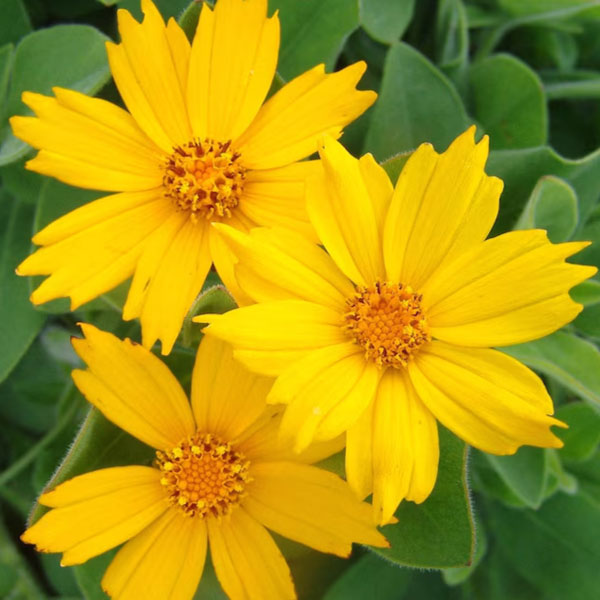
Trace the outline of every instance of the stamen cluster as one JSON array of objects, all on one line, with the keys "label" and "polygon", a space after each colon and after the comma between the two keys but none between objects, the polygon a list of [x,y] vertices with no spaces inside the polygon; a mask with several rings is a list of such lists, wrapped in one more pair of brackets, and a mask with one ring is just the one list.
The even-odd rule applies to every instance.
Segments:
[{"label": "stamen cluster", "polygon": [[230,140],[223,143],[208,138],[203,141],[197,140],[175,147],[166,164],[163,182],[166,197],[170,198],[179,210],[188,211],[192,221],[197,222],[199,218],[208,219],[229,218],[233,209],[239,204],[247,171],[240,163],[240,154],[232,150]]},{"label": "stamen cluster", "polygon": [[213,434],[196,434],[181,442],[177,447],[163,452],[157,451],[156,465],[162,472],[161,483],[168,495],[169,501],[180,508],[187,516],[198,516],[203,518],[207,516],[219,517],[230,513],[233,508],[245,494],[245,487],[250,480],[248,472],[249,463],[241,453],[232,449],[231,444],[223,441]]},{"label": "stamen cluster", "polygon": [[370,286],[356,286],[356,293],[347,300],[348,310],[344,315],[344,328],[365,350],[365,357],[376,362],[379,366],[406,367],[409,361],[420,346],[430,340],[427,323],[421,308],[422,295],[416,294],[408,285],[377,282]]}]

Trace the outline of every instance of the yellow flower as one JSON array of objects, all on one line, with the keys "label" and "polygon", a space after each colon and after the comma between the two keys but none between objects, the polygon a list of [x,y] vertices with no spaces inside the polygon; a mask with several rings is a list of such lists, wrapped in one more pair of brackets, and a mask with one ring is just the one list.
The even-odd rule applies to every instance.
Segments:
[{"label": "yellow flower", "polygon": [[438,440],[436,419],[471,445],[493,454],[511,454],[522,444],[558,448],[561,444],[549,427],[563,424],[552,418],[553,404],[540,379],[518,361],[489,347],[516,344],[544,336],[572,320],[582,308],[568,296],[569,288],[594,274],[595,268],[565,263],[564,259],[588,245],[584,242],[551,244],[543,230],[513,231],[485,241],[497,215],[502,182],[483,173],[488,151],[487,137],[475,145],[472,127],[439,156],[428,143],[420,146],[407,161],[394,190],[384,171],[369,154],[356,161],[335,140],[327,139],[320,151],[324,172],[307,185],[307,208],[313,224],[328,253],[297,234],[276,229],[257,228],[247,235],[217,224],[240,259],[236,271],[239,285],[259,303],[218,316],[198,317],[198,321],[212,323],[205,332],[234,343],[235,356],[256,372],[278,377],[267,401],[288,404],[282,423],[281,436],[294,439],[298,451],[314,440],[330,439],[347,430],[346,473],[349,482],[361,498],[372,492],[377,522],[385,523],[403,498],[422,503],[431,492],[437,475]]},{"label": "yellow flower", "polygon": [[101,584],[112,598],[139,600],[186,600],[193,596],[203,571],[208,541],[215,570],[224,589],[231,598],[287,599],[296,597],[287,564],[265,527],[320,551],[348,556],[353,542],[386,547],[386,540],[371,523],[371,507],[358,501],[348,485],[336,475],[310,465],[340,448],[339,441],[315,445],[299,457],[277,440],[279,417],[264,401],[272,380],[251,374],[233,359],[231,350],[221,341],[206,338],[200,345],[192,377],[191,409],[183,390],[166,366],[145,348],[83,324],[85,339],[75,339],[74,347],[89,369],[74,371],[73,378],[80,391],[114,423],[157,450],[154,466],[131,466],[102,469],[73,478],[41,496],[40,503],[53,508],[21,536],[43,552],[64,552],[61,565],[77,565],[126,541],[109,566]]},{"label": "yellow flower", "polygon": [[317,167],[316,161],[296,162],[316,151],[318,137],[327,132],[339,137],[343,127],[369,107],[376,97],[374,92],[358,92],[354,87],[366,68],[363,62],[326,76],[322,64],[289,82],[261,107],[275,74],[280,32],[278,15],[267,18],[267,0],[219,0],[214,11],[204,2],[192,46],[174,19],[166,25],[151,0],[141,0],[145,18],[139,25],[126,10],[117,11],[122,44],[106,44],[113,78],[130,113],[106,101],[55,87],[53,98],[26,92],[22,99],[38,117],[12,117],[11,124],[15,135],[41,151],[26,167],[78,187],[117,192],[65,215],[35,235],[33,241],[43,247],[18,266],[19,275],[50,275],[30,297],[36,305],[64,295],[70,297],[72,310],[134,275],[123,313],[124,320],[141,317],[144,347],[161,339],[163,354],[168,354],[213,262],[221,278],[241,303],[247,300],[234,283],[231,254],[209,225],[220,220],[242,231],[258,225],[282,225],[312,235],[304,207],[304,179]]}]

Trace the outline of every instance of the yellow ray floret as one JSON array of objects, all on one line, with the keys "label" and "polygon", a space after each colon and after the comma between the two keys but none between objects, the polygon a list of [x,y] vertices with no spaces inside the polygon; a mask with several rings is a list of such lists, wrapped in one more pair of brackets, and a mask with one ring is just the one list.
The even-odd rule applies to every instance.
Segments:
[{"label": "yellow ray floret", "polygon": [[176,379],[157,357],[142,347],[85,324],[84,337],[73,342],[87,369],[74,371],[75,382],[81,392],[113,422],[157,450],[153,466],[112,467],[80,475],[42,494],[39,502],[51,509],[21,536],[42,552],[62,552],[62,565],[79,564],[123,543],[102,579],[102,588],[114,599],[191,600],[200,581],[208,548],[220,583],[230,598],[296,598],[288,565],[267,529],[321,551],[347,557],[354,542],[382,547],[388,544],[372,523],[370,507],[356,498],[349,485],[340,478],[311,464],[339,451],[343,443],[340,439],[314,444],[300,455],[292,451],[292,441],[278,437],[281,412],[264,404],[272,380],[249,372],[233,359],[231,347],[213,338],[205,338],[199,347],[192,379],[191,406]]},{"label": "yellow ray floret", "polygon": [[318,172],[318,161],[301,161],[316,150],[318,139],[325,133],[339,138],[345,126],[365,111],[375,101],[375,92],[355,90],[367,65],[361,62],[329,75],[321,64],[291,81],[265,102],[275,72],[281,32],[277,13],[267,18],[267,0],[219,0],[214,9],[204,2],[192,43],[172,18],[167,25],[151,0],[142,0],[143,22],[139,24],[126,9],[117,11],[121,42],[106,44],[111,71],[127,110],[105,101],[56,87],[50,97],[27,92],[22,97],[35,116],[14,116],[10,121],[14,134],[40,151],[26,167],[74,186],[116,193],[69,213],[36,234],[33,240],[42,247],[17,268],[20,275],[49,275],[30,298],[36,305],[60,297],[70,297],[73,310],[133,276],[123,315],[126,320],[141,318],[143,346],[150,347],[160,339],[164,355],[170,352],[189,308],[200,291],[212,263],[240,304],[252,301],[238,285],[233,270],[235,256],[210,225],[220,221],[244,233],[255,226],[281,226],[317,240],[305,209],[304,190],[307,178]]},{"label": "yellow ray floret", "polygon": [[502,182],[484,172],[488,151],[487,136],[476,144],[472,127],[439,154],[428,144],[421,145],[408,160],[394,187],[369,155],[356,161],[334,139],[324,138],[320,148],[322,170],[307,181],[307,210],[324,249],[277,229],[255,229],[248,235],[223,224],[214,226],[239,259],[235,268],[239,285],[257,304],[220,315],[201,315],[196,320],[209,323],[206,334],[232,342],[236,357],[256,372],[277,377],[268,401],[287,404],[281,427],[281,439],[293,438],[298,452],[315,440],[331,439],[347,431],[346,474],[360,498],[372,493],[376,522],[385,524],[403,498],[422,503],[434,487],[439,459],[436,419],[474,447],[497,454],[513,454],[522,444],[557,448],[561,444],[550,428],[564,425],[552,417],[553,405],[540,379],[524,365],[489,347],[519,343],[545,336],[572,320],[583,307],[571,300],[569,289],[596,273],[596,268],[564,262],[586,245],[585,241],[552,245],[542,230],[512,232],[486,240],[497,214]]}]

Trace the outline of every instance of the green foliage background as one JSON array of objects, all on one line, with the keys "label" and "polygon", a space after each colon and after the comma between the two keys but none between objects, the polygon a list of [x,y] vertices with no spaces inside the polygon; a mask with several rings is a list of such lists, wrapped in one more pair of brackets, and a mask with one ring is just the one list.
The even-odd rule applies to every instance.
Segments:
[{"label": "green foliage background", "polygon": [[[355,155],[371,151],[395,178],[409,153],[422,141],[431,141],[439,152],[472,122],[490,136],[492,150],[487,171],[506,181],[496,233],[516,228],[545,227],[552,241],[600,239],[600,3],[596,1],[552,0],[270,0],[270,10],[279,9],[282,27],[279,75],[284,82],[321,61],[331,70],[363,58],[369,65],[361,86],[379,91],[378,103],[347,130],[342,140]],[[22,164],[32,151],[9,133],[8,116],[27,113],[19,98],[23,89],[48,93],[57,84],[119,102],[104,53],[104,40],[117,38],[114,0],[0,0],[0,337],[3,346],[0,355],[0,597],[9,599],[66,598],[105,599],[98,582],[112,552],[79,567],[60,569],[56,555],[38,555],[17,540],[28,518],[41,514],[34,499],[51,478],[56,483],[81,472],[105,466],[149,462],[151,451],[89,409],[70,381],[70,370],[79,363],[68,342],[79,320],[91,322],[118,335],[139,339],[139,327],[119,319],[125,291],[122,287],[72,313],[63,299],[35,308],[27,300],[35,281],[15,277],[14,268],[30,251],[32,233],[69,210],[99,196],[25,171]],[[522,449],[513,457],[495,457],[474,451],[444,429],[439,479],[433,494],[422,506],[403,502],[397,513],[399,524],[385,528],[393,549],[375,552],[358,547],[349,562],[317,553],[281,539],[280,544],[292,567],[300,597],[326,599],[591,600],[600,590],[600,357],[600,279],[576,287],[572,295],[587,307],[574,323],[546,339],[505,349],[543,375],[568,430],[556,432],[566,441],[563,450]],[[189,382],[197,332],[188,322],[168,363],[186,386]],[[199,8],[187,0],[158,0],[163,16],[175,16],[191,33]],[[196,310],[226,310],[232,303],[217,287],[200,297]],[[196,597],[212,600],[225,597],[209,565]],[[600,266],[599,242],[577,256],[578,261]],[[138,0],[123,0],[117,3],[140,17]],[[325,466],[338,471],[343,461],[332,458]],[[205,289],[218,282],[212,276]]]}]

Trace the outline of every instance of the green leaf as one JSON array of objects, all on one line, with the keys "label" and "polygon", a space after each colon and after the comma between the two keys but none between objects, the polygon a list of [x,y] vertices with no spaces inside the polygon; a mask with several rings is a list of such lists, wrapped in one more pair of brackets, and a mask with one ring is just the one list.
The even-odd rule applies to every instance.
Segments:
[{"label": "green leaf", "polygon": [[486,553],[487,549],[487,537],[480,519],[476,519],[476,534],[475,551],[473,559],[469,566],[451,568],[443,570],[442,575],[445,583],[450,586],[456,586],[467,580],[473,573],[482,560]]},{"label": "green leaf", "polygon": [[395,185],[402,170],[412,152],[406,152],[394,156],[381,163],[381,165],[385,170],[392,183]]},{"label": "green leaf", "polygon": [[278,9],[281,22],[281,44],[279,56],[278,71],[284,79],[288,80],[321,63],[325,63],[327,69],[332,71],[346,39],[359,25],[358,3],[354,1],[339,0],[273,0],[269,4],[270,13]]},{"label": "green leaf", "polygon": [[0,382],[5,379],[23,355],[43,325],[45,317],[33,309],[28,297],[28,288],[27,279],[15,275],[15,268],[27,255],[33,217],[33,207],[21,203],[0,192],[0,221],[2,230],[0,252],[0,314],[0,337],[3,343],[3,349],[0,355]]},{"label": "green leaf", "polygon": [[475,118],[480,122],[490,136],[491,149],[522,148],[543,145],[547,138],[548,121],[546,104],[542,84],[537,74],[524,63],[510,55],[500,54],[475,63],[470,69],[469,76],[473,98]]},{"label": "green leaf", "polygon": [[600,538],[597,534],[597,525],[600,520],[600,508],[584,495],[570,496],[560,492],[545,503],[538,511],[526,510],[512,510],[495,504],[489,515],[498,543],[505,557],[521,576],[547,594],[549,598],[567,598],[571,600],[588,600],[597,596],[598,588],[598,566],[600,559]]},{"label": "green leaf", "polygon": [[8,86],[10,73],[12,68],[13,52],[14,48],[12,44],[7,44],[0,47],[0,123],[4,116],[4,99]]},{"label": "green leaf", "polygon": [[361,25],[373,39],[385,44],[390,44],[399,41],[409,24],[413,16],[415,5],[415,0],[404,0],[400,2],[397,0],[359,0],[360,19]]},{"label": "green leaf", "polygon": [[[31,33],[20,42],[15,51],[13,73],[8,95],[6,115],[31,114],[21,101],[21,92],[30,91],[49,94],[54,86],[64,87],[91,94],[96,92],[109,80],[109,72],[104,45],[108,38],[93,27],[82,25],[59,25]],[[29,146],[14,137],[6,120],[0,126],[0,165],[16,161],[28,152]]]},{"label": "green leaf", "polygon": [[515,346],[501,348],[504,352],[520,360],[530,367],[556,380],[580,397],[596,404],[600,404],[600,352],[593,344],[572,334],[559,331],[542,339]]},{"label": "green leaf", "polygon": [[549,238],[554,244],[568,240],[575,231],[578,221],[578,206],[576,194],[572,187],[565,181],[557,177],[551,175],[540,178],[514,228],[519,229],[529,229],[538,228],[547,230]]},{"label": "green leaf", "polygon": [[600,442],[600,414],[590,406],[582,402],[572,402],[558,408],[556,417],[569,425],[569,429],[557,429],[556,433],[564,443],[564,447],[558,451],[560,456],[563,460],[576,461],[583,461],[592,457]]},{"label": "green leaf", "polygon": [[414,572],[410,570],[401,568],[377,555],[368,553],[351,565],[329,589],[322,600],[355,600],[370,598],[382,599],[393,598],[403,598]]},{"label": "green leaf", "polygon": [[590,279],[574,287],[570,292],[572,299],[577,302],[582,304],[586,307],[600,303],[600,281],[594,279]]},{"label": "green leaf", "polygon": [[72,567],[76,580],[85,600],[104,600],[110,598],[102,589],[100,583],[105,572],[117,551],[111,550],[101,555],[95,557],[83,564]]},{"label": "green leaf", "polygon": [[516,454],[509,456],[499,456],[484,454],[485,458],[515,495],[524,504],[532,508],[536,508],[540,506],[544,496],[544,492],[547,475],[547,458],[543,448],[521,447]]},{"label": "green leaf", "polygon": [[2,12],[2,18],[0,21],[0,46],[10,42],[17,42],[23,36],[31,31],[31,23],[25,6],[22,0],[2,0],[1,10]]},{"label": "green leaf", "polygon": [[440,462],[436,485],[430,497],[420,505],[406,501],[402,503],[396,512],[398,523],[383,527],[383,532],[392,546],[388,549],[375,548],[374,551],[393,562],[403,565],[422,568],[442,568],[463,566],[469,563],[473,557],[474,545],[473,521],[466,483],[466,445],[443,427],[440,427]]},{"label": "green leaf", "polygon": [[573,323],[578,331],[596,340],[600,341],[600,305],[598,304],[585,308],[578,316]]},{"label": "green leaf", "polygon": [[[104,417],[100,411],[92,407],[89,411],[67,454],[46,487],[50,489],[55,487],[61,483],[78,475],[103,468],[140,464],[150,464],[154,454],[154,450],[119,428]],[[37,504],[32,512],[29,520],[30,524],[36,521],[47,509]]]},{"label": "green leaf", "polygon": [[436,61],[445,73],[454,80],[462,92],[464,88],[466,71],[469,58],[469,38],[467,18],[465,8],[462,0],[440,0],[437,11],[435,30]]},{"label": "green leaf", "polygon": [[380,96],[374,107],[366,139],[365,150],[373,153],[378,160],[384,160],[393,155],[415,149],[422,142],[430,142],[439,150],[445,149],[454,138],[466,128],[469,122],[460,98],[449,80],[424,56],[408,45],[401,43],[391,47],[386,58]]},{"label": "green leaf", "polygon": [[523,205],[523,199],[529,197],[541,176],[552,174],[565,180],[574,188],[579,202],[579,229],[587,220],[595,206],[600,193],[600,179],[597,174],[600,170],[600,150],[578,160],[569,160],[560,156],[550,148],[542,147],[514,150],[499,150],[491,152],[486,168],[487,173],[497,176],[504,180],[505,185],[500,204],[500,214],[494,229],[495,234],[510,229],[520,215]]},{"label": "green leaf", "polygon": [[36,204],[39,199],[41,188],[48,178],[37,173],[25,169],[25,160],[22,160],[0,167],[0,177],[5,190],[18,200],[31,204]]}]

